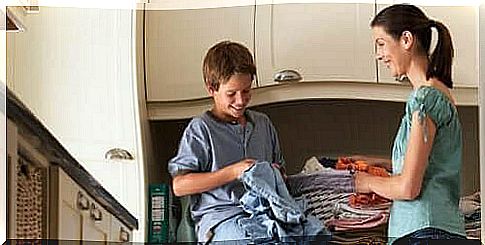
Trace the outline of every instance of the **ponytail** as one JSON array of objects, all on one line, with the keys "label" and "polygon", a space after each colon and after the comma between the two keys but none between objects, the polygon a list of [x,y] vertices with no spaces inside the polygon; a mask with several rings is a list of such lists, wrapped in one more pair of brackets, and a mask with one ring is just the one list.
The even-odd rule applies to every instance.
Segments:
[{"label": "ponytail", "polygon": [[428,68],[426,74],[426,79],[431,79],[429,78],[435,77],[442,82],[449,88],[453,88],[452,75],[452,62],[454,55],[454,50],[450,33],[448,29],[445,25],[440,22],[430,20],[429,23],[430,28],[435,27],[438,33],[438,40],[435,48],[432,54],[430,55]]}]

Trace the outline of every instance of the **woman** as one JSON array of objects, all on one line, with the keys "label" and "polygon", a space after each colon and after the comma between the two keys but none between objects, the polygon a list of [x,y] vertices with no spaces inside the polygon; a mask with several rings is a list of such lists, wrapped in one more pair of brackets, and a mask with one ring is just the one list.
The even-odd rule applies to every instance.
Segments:
[{"label": "woman", "polygon": [[[439,22],[428,18],[420,9],[412,5],[400,4],[385,8],[372,20],[371,25],[375,42],[377,46],[377,59],[385,63],[395,77],[399,78],[406,77],[414,88],[406,102],[405,113],[396,136],[392,152],[392,165],[393,175],[389,178],[373,176],[360,172],[355,175],[356,188],[358,192],[365,193],[374,192],[393,201],[390,216],[388,235],[392,244],[419,244],[419,239],[466,239],[463,218],[459,211],[462,149],[462,132],[454,100],[450,90],[453,86],[452,71],[453,46],[450,34],[446,26]],[[433,28],[438,32],[438,39],[434,51],[430,54],[431,34]]]}]

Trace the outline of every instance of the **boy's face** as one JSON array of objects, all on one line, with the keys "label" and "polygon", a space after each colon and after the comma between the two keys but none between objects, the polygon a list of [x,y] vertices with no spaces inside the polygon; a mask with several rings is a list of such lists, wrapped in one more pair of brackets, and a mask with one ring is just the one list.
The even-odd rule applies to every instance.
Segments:
[{"label": "boy's face", "polygon": [[227,121],[231,121],[239,119],[244,116],[244,112],[251,99],[251,92],[252,76],[249,74],[236,74],[231,76],[229,80],[225,83],[221,83],[217,92],[213,88],[208,88],[209,94],[213,97],[214,101],[213,113],[221,119]]}]

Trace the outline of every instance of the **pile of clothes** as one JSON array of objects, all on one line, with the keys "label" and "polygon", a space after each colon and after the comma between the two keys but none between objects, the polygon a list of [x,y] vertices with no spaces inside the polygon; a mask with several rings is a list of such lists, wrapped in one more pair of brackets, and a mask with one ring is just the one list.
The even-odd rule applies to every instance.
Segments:
[{"label": "pile of clothes", "polygon": [[[368,193],[364,194],[360,193],[353,193],[349,198],[349,202],[352,207],[363,209],[379,209],[386,210],[391,203],[391,201],[374,193]],[[339,157],[335,165],[335,169],[340,170],[348,170],[352,173],[358,171],[366,172],[374,176],[389,177],[390,173],[385,169],[381,167],[374,166],[370,166],[364,161],[355,161],[349,158]]]},{"label": "pile of clothes", "polygon": [[368,242],[374,244],[385,244],[387,240],[386,236],[390,205],[390,201],[373,193],[369,194],[356,194],[352,174],[356,171],[363,171],[380,176],[389,176],[389,174],[385,169],[367,165],[365,162],[357,161],[346,158],[333,159],[324,157],[320,158],[312,157],[305,164],[303,168],[302,173],[294,175],[288,176],[287,183],[289,190],[293,197],[306,200],[305,212],[315,216],[324,224],[326,228],[333,232],[332,240],[334,243],[351,244],[357,242],[360,244]]},{"label": "pile of clothes", "polygon": [[465,228],[466,234],[468,239],[480,239],[481,233],[481,212],[480,195],[480,191],[478,191],[473,194],[467,196],[461,197],[459,205],[460,210],[464,216],[465,220]]}]

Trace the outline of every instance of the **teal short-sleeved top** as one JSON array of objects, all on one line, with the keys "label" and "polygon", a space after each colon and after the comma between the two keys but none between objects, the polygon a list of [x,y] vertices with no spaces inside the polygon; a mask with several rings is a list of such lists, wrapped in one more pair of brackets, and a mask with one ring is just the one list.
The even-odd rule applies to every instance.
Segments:
[{"label": "teal short-sleeved top", "polygon": [[436,132],[431,152],[428,159],[428,163],[422,184],[420,195],[414,200],[407,201],[403,200],[395,200],[392,205],[390,215],[388,236],[391,244],[397,238],[402,237],[420,229],[431,227],[441,229],[456,234],[465,235],[463,216],[459,211],[462,152],[462,131],[461,126],[456,108],[445,94],[433,87],[427,86],[422,86],[412,92],[407,101],[404,115],[394,142],[392,153],[393,174],[400,174],[402,170],[408,141],[410,135],[413,112],[418,111],[420,126],[424,132],[424,140],[428,140],[425,116],[429,117],[436,126]]}]

